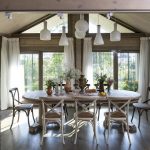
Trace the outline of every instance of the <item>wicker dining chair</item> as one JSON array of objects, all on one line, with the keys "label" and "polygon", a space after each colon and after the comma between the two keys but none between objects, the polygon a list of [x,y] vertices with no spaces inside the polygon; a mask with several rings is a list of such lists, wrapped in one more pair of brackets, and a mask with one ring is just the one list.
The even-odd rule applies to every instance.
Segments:
[{"label": "wicker dining chair", "polygon": [[[47,124],[50,122],[55,122],[59,123],[59,124],[61,128],[61,132],[62,140],[63,144],[65,144],[64,137],[64,113],[63,108],[64,102],[63,98],[62,100],[54,101],[56,102],[49,100],[51,99],[47,99],[41,98],[42,106],[42,124],[43,128],[42,133],[41,145],[43,145],[43,141],[44,137],[46,134],[47,128]],[[61,107],[61,111],[59,113],[57,110],[58,107]]]},{"label": "wicker dining chair", "polygon": [[131,121],[132,123],[134,116],[135,110],[139,111],[138,112],[139,118],[138,125],[138,129],[140,126],[140,122],[142,114],[145,110],[146,114],[147,122],[148,120],[148,111],[150,111],[150,104],[147,103],[150,102],[150,98],[149,100],[148,97],[150,94],[150,87],[148,87],[147,90],[147,100],[146,100],[142,103],[138,102],[140,103],[133,103],[133,111]]},{"label": "wicker dining chair", "polygon": [[35,123],[35,121],[33,111],[33,104],[28,104],[30,103],[26,104],[28,103],[22,104],[24,103],[20,102],[19,92],[18,88],[15,87],[15,88],[10,89],[9,92],[10,92],[13,103],[13,111],[12,122],[10,128],[11,130],[14,120],[14,118],[17,111],[18,113],[18,120],[19,122],[20,112],[20,111],[24,111],[26,113],[28,120],[28,124],[30,128],[29,116],[30,114],[30,110],[32,112],[32,116]]},{"label": "wicker dining chair", "polygon": [[[108,109],[109,111],[104,113],[105,118],[104,125],[105,128],[104,133],[105,134],[107,128],[108,130],[107,139],[106,141],[108,145],[109,136],[110,132],[110,127],[114,122],[116,123],[120,123],[122,124],[122,128],[124,132],[124,125],[125,125],[127,132],[129,143],[131,144],[130,136],[129,135],[129,125],[128,120],[129,106],[131,99],[121,99],[111,98],[107,97],[108,103]],[[115,108],[117,109],[112,112],[111,111],[111,106],[112,104],[115,110]]]},{"label": "wicker dining chair", "polygon": [[[82,121],[86,121],[91,123],[92,124],[95,138],[96,138],[96,119],[97,121],[96,116],[96,101],[98,100],[93,100],[90,104],[89,102],[87,103],[83,100],[82,99],[78,100],[80,99],[75,99],[75,110],[76,110],[74,115],[75,123],[75,135],[74,144],[76,144],[77,138],[77,133],[81,122],[82,124]],[[93,108],[93,112],[91,112],[90,108]],[[82,110],[79,110],[79,106],[80,108]]]}]

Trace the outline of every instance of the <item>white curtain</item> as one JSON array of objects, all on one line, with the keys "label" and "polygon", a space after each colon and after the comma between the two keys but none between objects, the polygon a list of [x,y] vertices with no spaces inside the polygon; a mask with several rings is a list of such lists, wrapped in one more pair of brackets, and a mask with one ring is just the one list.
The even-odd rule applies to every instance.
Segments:
[{"label": "white curtain", "polygon": [[[1,93],[1,110],[7,109],[8,107],[12,106],[12,101],[9,97],[9,93],[8,92],[10,88],[17,87],[19,88],[20,79],[19,70],[19,57],[20,51],[19,44],[19,40],[18,38],[14,38],[8,39],[4,37],[2,39],[1,59]],[[3,87],[5,88],[2,88]]]},{"label": "white curtain", "polygon": [[93,86],[93,61],[92,57],[93,59],[92,54],[92,43],[91,38],[86,38],[84,39],[83,54],[83,73],[87,79],[89,84],[91,85],[89,86]]},{"label": "white curtain", "polygon": [[9,98],[8,94],[9,96],[8,89],[9,91],[8,86],[8,74],[9,76],[8,71],[8,39],[4,37],[2,37],[2,41],[1,54],[1,110],[7,109],[8,105],[8,98],[9,100],[8,96]]},{"label": "white curtain", "polygon": [[[68,46],[64,46],[64,64],[65,68],[70,69],[68,68],[72,69],[70,68],[74,69],[75,67],[74,52],[74,47],[73,38],[68,38],[69,45]],[[73,85],[75,81],[72,79],[71,82],[72,89],[73,87]]]},{"label": "white curtain", "polygon": [[75,67],[74,54],[74,49],[73,38],[68,38],[69,45],[68,46],[64,46],[64,63],[66,67],[67,65],[67,68],[74,68]]},{"label": "white curtain", "polygon": [[147,87],[150,86],[150,38],[146,37],[143,37],[139,39],[141,40],[140,44],[140,61],[139,76],[139,90],[138,90],[141,95],[141,97],[140,101],[145,101],[147,97]]}]

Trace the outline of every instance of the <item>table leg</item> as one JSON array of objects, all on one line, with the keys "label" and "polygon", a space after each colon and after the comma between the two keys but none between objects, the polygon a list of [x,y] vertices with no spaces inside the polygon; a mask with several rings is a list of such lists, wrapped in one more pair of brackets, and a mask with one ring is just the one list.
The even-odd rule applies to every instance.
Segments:
[{"label": "table leg", "polygon": [[39,125],[42,126],[42,104],[39,104]]}]

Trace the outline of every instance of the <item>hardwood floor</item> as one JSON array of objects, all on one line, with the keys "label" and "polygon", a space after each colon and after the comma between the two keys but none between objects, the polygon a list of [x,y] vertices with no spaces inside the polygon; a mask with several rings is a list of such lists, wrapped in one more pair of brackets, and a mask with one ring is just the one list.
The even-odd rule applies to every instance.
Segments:
[{"label": "hardwood floor", "polygon": [[[8,129],[4,130],[4,124],[10,125],[11,121],[11,117],[10,110],[2,111],[1,112],[1,150],[50,150],[48,149],[55,150],[150,150],[150,112],[149,115],[149,122],[147,122],[145,115],[144,113],[141,120],[141,124],[140,131],[138,128],[136,133],[130,133],[131,141],[131,147],[129,144],[126,132],[123,134],[120,126],[116,129],[117,125],[113,126],[111,130],[109,141],[109,145],[107,145],[103,134],[104,130],[103,123],[104,117],[103,113],[108,110],[104,107],[101,109],[100,120],[97,124],[97,145],[95,139],[93,135],[93,130],[90,124],[86,124],[82,127],[81,127],[79,132],[78,133],[77,143],[75,146],[73,143],[74,139],[74,135],[72,125],[73,127],[73,122],[68,125],[65,125],[65,145],[62,144],[62,142],[61,137],[57,137],[55,133],[59,133],[58,126],[57,128],[54,124],[49,126],[48,134],[51,135],[53,134],[56,137],[45,137],[44,140],[42,148],[40,145],[41,133],[34,134],[30,134],[27,122],[27,118],[26,117],[23,113],[20,115],[21,119],[19,123],[14,125],[12,129],[13,130]],[[68,121],[72,118],[74,110],[73,108],[69,108],[69,114]],[[138,121],[137,119],[138,117],[136,112],[133,122],[136,126],[138,125]],[[34,109],[34,113],[37,114],[37,109]],[[9,122],[5,120],[9,118]],[[130,121],[131,117],[130,115],[129,119]],[[30,118],[32,119],[31,115]]]}]

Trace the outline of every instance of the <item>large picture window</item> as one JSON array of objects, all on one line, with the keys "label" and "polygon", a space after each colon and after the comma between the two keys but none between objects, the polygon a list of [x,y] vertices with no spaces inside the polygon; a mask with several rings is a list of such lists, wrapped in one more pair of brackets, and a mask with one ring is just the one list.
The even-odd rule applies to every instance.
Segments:
[{"label": "large picture window", "polygon": [[39,62],[38,64],[39,60],[38,54],[21,54],[20,57],[20,68],[22,80],[22,84],[24,87],[22,88],[24,92],[25,91],[29,91],[38,90],[39,88]]},{"label": "large picture window", "polygon": [[108,77],[113,78],[113,52],[93,52],[93,74],[94,84],[98,83],[97,82],[95,78],[95,74],[100,74],[98,75],[102,74],[102,75],[106,74],[107,76]]},{"label": "large picture window", "polygon": [[138,54],[136,53],[118,53],[118,88],[120,89],[124,89],[128,90],[137,91],[138,85],[138,81],[137,83],[138,77],[138,69],[137,65],[138,61],[137,62],[138,58]]},{"label": "large picture window", "polygon": [[45,85],[44,87],[46,80],[47,80],[51,78],[51,79],[55,79],[59,77],[61,72],[62,72],[64,61],[64,53],[54,53],[46,52],[44,53],[43,54],[43,86],[45,89]]},{"label": "large picture window", "polygon": [[[137,91],[138,87],[138,53],[116,53],[118,57],[114,58],[113,52],[93,52],[93,68],[94,84],[98,82],[96,81],[95,77],[95,74],[102,74],[102,75],[106,74],[108,78],[109,77],[113,79],[118,79],[118,89],[122,89],[126,90]],[[118,66],[117,63],[114,67],[113,63],[114,65],[113,61],[114,61],[118,62]],[[112,76],[115,74],[117,77]],[[119,60],[114,60],[114,59],[118,59]],[[115,73],[113,72],[117,72],[117,74]]]}]

